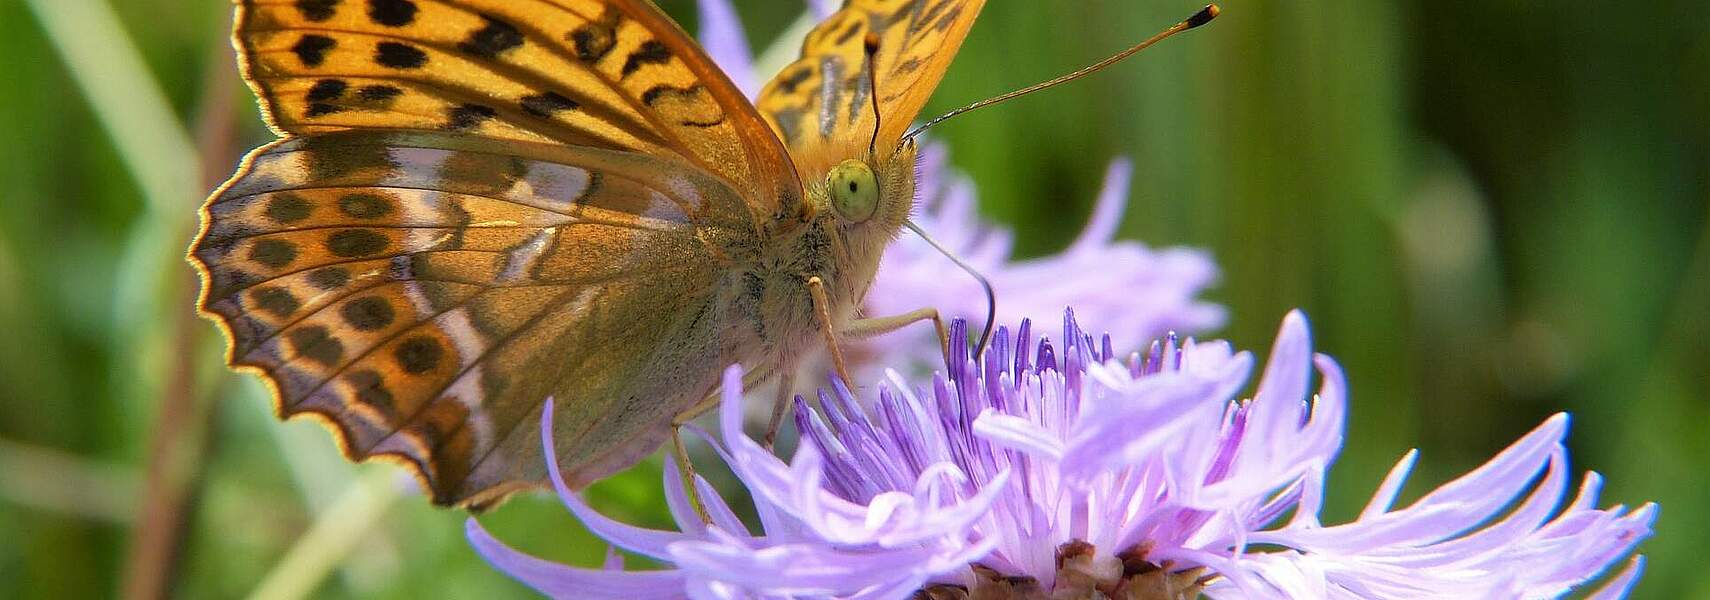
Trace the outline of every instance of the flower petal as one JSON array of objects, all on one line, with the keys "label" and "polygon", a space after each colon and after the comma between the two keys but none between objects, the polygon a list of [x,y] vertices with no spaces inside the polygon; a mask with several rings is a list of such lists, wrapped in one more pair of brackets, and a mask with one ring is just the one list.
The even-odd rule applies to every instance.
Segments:
[{"label": "flower petal", "polygon": [[552,598],[629,600],[670,599],[686,597],[683,591],[684,575],[676,570],[630,572],[576,568],[557,564],[519,552],[494,539],[473,517],[466,520],[466,536],[476,551],[492,565],[521,582]]},{"label": "flower petal", "polygon": [[1618,600],[1626,598],[1644,570],[1645,561],[1643,556],[1634,556],[1622,571],[1588,598],[1588,600]]},{"label": "flower petal", "polygon": [[544,456],[551,457],[546,461],[550,480],[562,503],[593,533],[622,548],[657,559],[665,558],[669,543],[691,538],[683,533],[653,530],[637,527],[609,519],[585,503],[578,494],[566,486],[557,463],[553,432],[553,412],[555,401],[549,398],[543,405],[541,423]]},{"label": "flower petal", "polygon": [[756,98],[759,89],[752,62],[752,53],[747,41],[738,15],[728,0],[698,0],[700,21],[699,41],[704,50],[747,98]]},{"label": "flower petal", "polygon": [[1096,250],[1100,247],[1110,243],[1119,227],[1126,208],[1133,167],[1132,162],[1124,156],[1113,159],[1107,168],[1104,182],[1096,201],[1089,221],[1077,239],[1065,250],[1065,254],[1077,254]]}]

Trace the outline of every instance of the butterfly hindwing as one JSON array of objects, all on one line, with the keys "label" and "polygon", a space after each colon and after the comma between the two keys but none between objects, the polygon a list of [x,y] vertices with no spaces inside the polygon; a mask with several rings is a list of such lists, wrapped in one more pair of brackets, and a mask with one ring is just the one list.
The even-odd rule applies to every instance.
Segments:
[{"label": "butterfly hindwing", "polygon": [[[784,68],[762,91],[756,105],[800,163],[812,156],[846,155],[866,145],[873,130],[874,120],[865,45],[869,32],[878,42],[872,76],[878,82],[878,112],[883,116],[878,141],[882,148],[895,143],[906,131],[937,86],[984,4],[983,0],[850,0],[808,34],[799,59]],[[808,171],[830,165],[797,165]]]},{"label": "butterfly hindwing", "polygon": [[205,230],[192,249],[192,258],[205,274],[203,309],[217,317],[231,337],[230,363],[259,371],[272,383],[281,417],[310,413],[335,426],[346,454],[357,460],[383,454],[415,467],[438,503],[479,504],[543,477],[537,428],[529,425],[549,395],[560,395],[563,464],[585,481],[652,450],[677,407],[660,402],[619,405],[650,383],[679,384],[670,365],[693,366],[689,356],[674,363],[613,363],[611,356],[655,354],[708,337],[685,318],[706,312],[727,262],[755,245],[742,199],[719,180],[637,154],[441,134],[345,132],[290,139],[259,149],[206,207]]},{"label": "butterfly hindwing", "polygon": [[800,187],[784,149],[740,92],[674,22],[645,0],[241,0],[236,36],[244,58],[245,72],[274,127],[283,134],[305,135],[350,129],[400,129],[457,132],[491,138],[584,145],[676,158],[726,178],[763,216]]}]

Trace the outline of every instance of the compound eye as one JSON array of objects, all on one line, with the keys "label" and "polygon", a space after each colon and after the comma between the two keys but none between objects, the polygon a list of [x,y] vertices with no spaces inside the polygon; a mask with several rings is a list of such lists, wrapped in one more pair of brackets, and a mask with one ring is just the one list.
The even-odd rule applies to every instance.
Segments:
[{"label": "compound eye", "polygon": [[879,196],[879,186],[873,169],[866,162],[854,159],[844,161],[832,169],[828,176],[832,206],[840,218],[846,221],[857,223],[865,222],[872,217],[876,210]]}]

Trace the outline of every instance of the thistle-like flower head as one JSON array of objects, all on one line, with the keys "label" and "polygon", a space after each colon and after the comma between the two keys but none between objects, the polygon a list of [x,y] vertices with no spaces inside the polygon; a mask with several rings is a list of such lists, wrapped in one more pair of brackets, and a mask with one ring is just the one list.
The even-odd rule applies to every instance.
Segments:
[{"label": "thistle-like flower head", "polygon": [[[1568,486],[1565,414],[1552,417],[1483,466],[1400,509],[1391,507],[1417,455],[1405,455],[1356,521],[1329,527],[1319,522],[1325,475],[1341,447],[1347,385],[1334,359],[1312,353],[1306,318],[1295,312],[1286,318],[1255,390],[1244,395],[1255,361],[1225,343],[1161,340],[1146,353],[1117,357],[1107,336],[1090,336],[1069,313],[1057,340],[1037,339],[1030,323],[998,333],[988,353],[978,361],[958,342],[943,374],[912,384],[894,373],[865,401],[841,385],[820,394],[817,408],[798,398],[795,410],[803,441],[788,463],[764,449],[743,431],[739,369],[726,373],[719,452],[753,497],[764,533],[752,536],[711,487],[698,482],[713,522],[703,524],[691,509],[674,469],[666,469],[666,488],[680,532],[649,531],[612,522],[561,487],[563,501],[595,532],[621,547],[672,565],[665,571],[584,570],[547,564],[506,549],[470,522],[471,540],[495,565],[544,592],[614,590],[612,597],[695,597],[889,598],[934,597],[1049,598],[1362,598],[1555,597],[1595,579],[1649,534],[1656,507],[1597,509],[1598,475],[1587,474],[1574,501],[1560,507]],[[1639,558],[1600,591],[1618,597],[1637,576]],[[957,322],[953,339],[966,340],[965,324]]]}]

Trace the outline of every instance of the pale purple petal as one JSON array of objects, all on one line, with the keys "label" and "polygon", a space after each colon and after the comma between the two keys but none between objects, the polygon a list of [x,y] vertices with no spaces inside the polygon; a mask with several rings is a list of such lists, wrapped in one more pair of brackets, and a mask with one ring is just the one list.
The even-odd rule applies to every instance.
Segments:
[{"label": "pale purple petal", "polygon": [[783,595],[846,595],[887,583],[886,579],[905,581],[917,588],[928,577],[917,570],[929,556],[932,550],[879,552],[839,551],[821,544],[788,544],[752,549],[739,544],[720,544],[708,542],[685,542],[674,546],[672,560],[685,571],[750,590],[765,590],[769,593]]},{"label": "pale purple petal", "polygon": [[466,536],[477,552],[488,562],[517,580],[552,598],[577,599],[643,600],[684,598],[684,576],[676,571],[627,572],[576,568],[557,564],[516,551],[493,538],[474,518],[466,519]]},{"label": "pale purple petal", "polygon": [[730,78],[745,97],[755,98],[759,89],[752,62],[752,54],[737,13],[728,0],[698,0],[701,25],[699,41],[709,56]]},{"label": "pale purple petal", "polygon": [[1132,172],[1132,161],[1124,156],[1111,161],[1107,169],[1105,179],[1089,220],[1082,232],[1064,253],[1071,254],[1097,251],[1100,247],[1110,243],[1115,237],[1125,211]]},{"label": "pale purple petal", "polygon": [[1063,441],[1044,428],[1025,418],[1000,414],[988,408],[977,417],[973,425],[973,432],[990,442],[997,447],[1015,450],[1052,460],[1060,460],[1065,452]]},{"label": "pale purple petal", "polygon": [[1619,600],[1626,598],[1644,570],[1644,556],[1636,556],[1629,560],[1628,565],[1614,578],[1587,599],[1589,600]]},{"label": "pale purple petal", "polygon": [[814,17],[819,20],[823,20],[833,14],[842,4],[842,0],[808,0],[809,10]]},{"label": "pale purple petal", "polygon": [[1416,448],[1408,451],[1390,471],[1362,512],[1359,518],[1363,520],[1375,517],[1391,510],[1395,500],[1416,463],[1419,454]]},{"label": "pale purple petal", "polygon": [[543,405],[541,421],[541,437],[543,441],[544,456],[551,457],[546,462],[550,480],[562,503],[583,522],[588,529],[600,537],[624,549],[657,559],[664,559],[667,554],[666,547],[671,543],[692,538],[689,534],[646,529],[629,525],[607,518],[587,504],[565,484],[557,462],[554,442],[552,413],[555,401],[549,398]]}]

